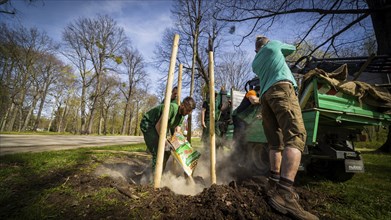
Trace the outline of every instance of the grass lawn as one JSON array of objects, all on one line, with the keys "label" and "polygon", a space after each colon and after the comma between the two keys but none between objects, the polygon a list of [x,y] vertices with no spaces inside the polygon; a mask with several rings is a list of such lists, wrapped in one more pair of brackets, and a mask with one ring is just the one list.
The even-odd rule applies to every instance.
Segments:
[{"label": "grass lawn", "polygon": [[351,180],[341,183],[337,183],[326,180],[311,182],[309,185],[311,189],[316,192],[327,194],[331,197],[337,198],[343,201],[338,201],[337,203],[323,204],[322,209],[326,212],[332,213],[336,218],[341,219],[391,219],[391,167],[391,154],[376,154],[371,151],[363,151],[362,157],[363,156],[365,167],[365,173],[356,174]]}]

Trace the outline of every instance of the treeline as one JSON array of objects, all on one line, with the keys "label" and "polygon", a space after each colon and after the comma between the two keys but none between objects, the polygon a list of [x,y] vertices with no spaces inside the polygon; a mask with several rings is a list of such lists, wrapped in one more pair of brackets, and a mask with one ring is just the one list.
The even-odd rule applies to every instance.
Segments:
[{"label": "treeline", "polygon": [[140,135],[138,125],[143,113],[158,102],[157,97],[148,93],[146,65],[143,57],[131,44],[128,36],[124,35],[124,30],[111,18],[107,16],[99,16],[95,18],[79,18],[68,25],[63,31],[61,42],[54,42],[46,33],[35,28],[28,29],[22,26],[16,27],[4,23],[0,24],[0,132],[17,131],[36,131],[45,130],[57,132],[70,132],[76,134],[107,134]]}]

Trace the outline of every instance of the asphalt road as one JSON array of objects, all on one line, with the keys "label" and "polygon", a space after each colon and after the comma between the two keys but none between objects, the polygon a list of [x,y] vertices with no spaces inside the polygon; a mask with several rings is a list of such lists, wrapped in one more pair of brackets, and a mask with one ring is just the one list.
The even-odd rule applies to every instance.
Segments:
[{"label": "asphalt road", "polygon": [[101,146],[118,145],[134,144],[139,143],[144,143],[144,140],[142,136],[108,136],[64,135],[6,135],[0,134],[0,155],[11,154],[15,153],[28,152],[38,152],[54,150],[73,149],[75,148]]}]

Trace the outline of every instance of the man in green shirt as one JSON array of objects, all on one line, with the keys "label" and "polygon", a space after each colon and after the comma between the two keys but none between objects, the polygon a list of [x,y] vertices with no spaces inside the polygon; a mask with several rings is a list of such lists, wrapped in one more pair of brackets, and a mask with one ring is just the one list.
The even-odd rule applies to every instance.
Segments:
[{"label": "man in green shirt", "polygon": [[[176,86],[174,87],[173,87],[171,96],[170,101],[172,103],[176,103],[177,105],[178,91],[178,87]],[[162,104],[164,104],[164,98],[161,103]]]},{"label": "man in green shirt", "polygon": [[[153,173],[155,169],[158,149],[160,127],[162,119],[164,104],[160,104],[152,109],[145,113],[142,119],[140,124],[140,128],[143,133],[145,142],[149,151],[152,155],[152,167]],[[182,123],[185,116],[191,113],[196,106],[194,99],[190,97],[186,97],[183,101],[179,106],[175,103],[171,102],[169,111],[168,120],[168,129],[172,135],[175,131],[179,132],[181,128]],[[165,154],[164,152],[163,170],[164,170],[166,163],[169,158],[170,154],[170,149],[166,144]]]},{"label": "man in green shirt", "polygon": [[295,51],[295,46],[286,44],[275,40],[270,40],[266,37],[261,36],[256,38],[255,49],[256,55],[252,64],[253,72],[257,74],[260,80],[263,127],[269,145],[270,171],[268,196],[270,204],[273,208],[285,214],[289,213],[299,219],[318,219],[316,216],[304,210],[298,202],[298,196],[293,189],[293,185],[300,163],[302,153],[304,149],[306,137],[306,133],[300,107],[296,93],[297,84],[284,58]]}]

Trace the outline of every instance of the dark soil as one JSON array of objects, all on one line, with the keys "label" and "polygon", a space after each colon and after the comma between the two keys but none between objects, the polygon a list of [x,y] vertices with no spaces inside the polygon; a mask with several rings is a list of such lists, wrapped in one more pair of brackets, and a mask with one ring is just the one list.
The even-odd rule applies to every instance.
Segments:
[{"label": "dark soil", "polygon": [[[58,184],[54,184],[61,190],[55,190],[46,197],[42,210],[48,218],[63,219],[291,219],[291,216],[283,215],[275,211],[268,205],[265,190],[265,177],[258,176],[243,175],[224,184],[208,185],[208,181],[198,175],[194,177],[196,184],[204,189],[194,196],[178,194],[168,187],[154,188],[147,177],[150,160],[148,155],[140,153],[126,155],[120,154],[104,161],[100,161],[92,155],[90,164],[83,167],[72,173],[57,174]],[[307,210],[323,219],[336,219],[329,213],[323,213],[325,202],[338,202],[338,198],[333,198],[310,191],[307,187],[297,185],[296,190],[299,195],[302,206]],[[2,213],[9,217],[19,218],[16,208],[13,214]],[[179,178],[183,178],[180,174],[176,174]]]}]

